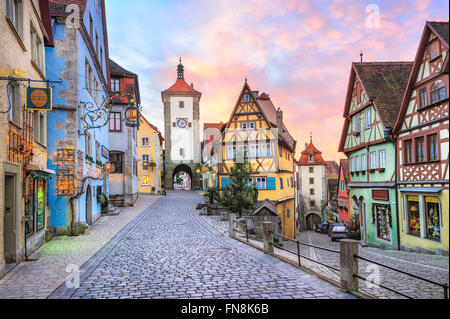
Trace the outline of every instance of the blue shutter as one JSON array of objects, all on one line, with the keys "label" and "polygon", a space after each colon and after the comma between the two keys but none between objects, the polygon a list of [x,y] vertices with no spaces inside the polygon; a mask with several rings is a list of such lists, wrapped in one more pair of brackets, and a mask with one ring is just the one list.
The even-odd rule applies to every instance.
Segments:
[{"label": "blue shutter", "polygon": [[267,190],[276,190],[276,178],[274,177],[268,177],[267,180]]},{"label": "blue shutter", "polygon": [[222,180],[222,188],[225,188],[229,186],[229,177],[223,177]]}]

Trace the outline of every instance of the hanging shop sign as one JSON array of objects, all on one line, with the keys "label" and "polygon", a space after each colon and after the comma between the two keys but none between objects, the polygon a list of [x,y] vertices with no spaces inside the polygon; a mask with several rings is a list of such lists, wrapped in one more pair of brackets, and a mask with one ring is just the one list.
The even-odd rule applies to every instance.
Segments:
[{"label": "hanging shop sign", "polygon": [[129,127],[138,127],[139,125],[139,119],[140,113],[139,115],[139,110],[133,105],[134,106],[129,106],[125,111],[125,124]]},{"label": "hanging shop sign", "polygon": [[37,110],[48,111],[52,110],[52,88],[47,88],[28,87],[26,90],[26,110]]},{"label": "hanging shop sign", "polygon": [[389,191],[387,190],[372,190],[372,197],[374,200],[378,200],[389,201]]},{"label": "hanging shop sign", "polygon": [[109,160],[109,151],[106,147],[102,145],[101,153],[103,157]]}]

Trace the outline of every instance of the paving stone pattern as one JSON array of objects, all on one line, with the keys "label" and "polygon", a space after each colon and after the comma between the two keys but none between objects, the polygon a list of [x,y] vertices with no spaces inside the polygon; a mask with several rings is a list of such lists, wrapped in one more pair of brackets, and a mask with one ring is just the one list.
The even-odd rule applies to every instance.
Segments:
[{"label": "paving stone pattern", "polygon": [[30,257],[33,259],[38,259],[32,262],[22,262],[5,275],[0,281],[0,299],[42,299],[46,298],[57,288],[64,283],[70,274],[66,270],[69,265],[75,265],[80,267],[116,235],[120,230],[157,200],[159,196],[145,196],[141,195],[134,207],[130,207],[124,208],[119,216],[103,216],[95,225],[90,226],[88,235],[73,237],[62,236],[58,237],[46,244]]},{"label": "paving stone pattern", "polygon": [[127,299],[132,298],[174,299],[179,298],[206,299],[217,299],[278,298],[282,299],[303,298],[354,298],[328,283],[246,245],[228,237],[213,228],[201,218],[195,208],[202,197],[193,192],[176,192],[160,199],[123,229],[118,234],[81,268],[81,286],[77,289],[70,289],[63,284],[49,298],[72,298],[76,299],[99,298]]}]

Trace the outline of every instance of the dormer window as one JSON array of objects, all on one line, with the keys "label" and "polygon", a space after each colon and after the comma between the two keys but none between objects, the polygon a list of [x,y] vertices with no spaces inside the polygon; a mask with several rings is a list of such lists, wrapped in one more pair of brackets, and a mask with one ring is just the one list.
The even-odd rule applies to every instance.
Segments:
[{"label": "dormer window", "polygon": [[246,103],[250,102],[250,95],[249,94],[245,94],[244,97],[244,102]]},{"label": "dormer window", "polygon": [[446,89],[444,81],[440,80],[438,80],[434,82],[431,88],[431,95],[432,103],[436,103],[446,98]]},{"label": "dormer window", "polygon": [[436,58],[440,55],[439,44],[440,43],[436,40],[437,41],[432,42],[430,46],[430,60],[432,60]]}]

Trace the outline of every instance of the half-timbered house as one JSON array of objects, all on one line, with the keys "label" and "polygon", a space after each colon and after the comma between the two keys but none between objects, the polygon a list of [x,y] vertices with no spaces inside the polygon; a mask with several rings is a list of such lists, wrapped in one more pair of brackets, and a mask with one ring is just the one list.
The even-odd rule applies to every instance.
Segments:
[{"label": "half-timbered house", "polygon": [[219,165],[220,187],[227,187],[230,182],[230,169],[237,160],[243,160],[247,158],[252,167],[253,175],[253,182],[259,190],[258,195],[258,202],[268,199],[276,203],[276,209],[282,220],[282,235],[292,238],[295,236],[294,158],[296,143],[283,123],[283,112],[274,106],[268,94],[252,91],[246,81],[228,122],[222,132],[222,161]]},{"label": "half-timbered house", "polygon": [[361,238],[369,244],[389,248],[398,248],[397,215],[395,184],[395,145],[391,140],[390,132],[396,120],[402,99],[408,80],[412,66],[412,62],[363,62],[352,64],[344,112],[345,122],[341,138],[339,151],[345,153],[349,159],[350,173],[350,214],[360,214]]},{"label": "half-timbered house", "polygon": [[348,186],[350,176],[349,171],[349,163],[348,159],[341,159],[340,162],[339,174],[338,191],[338,205],[339,221],[346,223],[350,221],[349,208],[349,196],[350,190]]},{"label": "half-timbered house", "polygon": [[397,138],[398,156],[398,175],[399,205],[401,248],[407,250],[412,249],[422,251],[448,254],[449,248],[449,163],[448,159],[449,151],[449,90],[449,59],[448,54],[449,22],[427,22],[423,34],[418,50],[398,119],[394,127],[394,134]]}]

